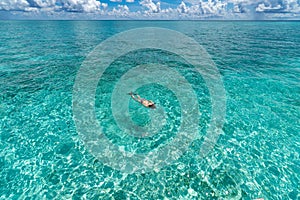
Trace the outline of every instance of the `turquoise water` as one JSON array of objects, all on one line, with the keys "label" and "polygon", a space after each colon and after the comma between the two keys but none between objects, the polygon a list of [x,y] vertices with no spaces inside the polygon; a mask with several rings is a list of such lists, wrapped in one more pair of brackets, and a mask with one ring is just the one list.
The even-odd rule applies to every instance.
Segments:
[{"label": "turquoise water", "polygon": [[[0,199],[162,199],[166,197],[170,199],[299,199],[300,165],[300,103],[299,99],[300,89],[300,22],[205,22],[97,21],[0,21],[0,89],[1,93],[0,118],[1,135],[0,140]],[[157,84],[150,84],[136,90],[141,96],[154,99],[164,109],[167,116],[166,124],[159,134],[145,138],[137,138],[118,132],[110,108],[110,101],[112,89],[124,72],[139,64],[156,63],[164,64],[179,71],[190,83],[197,96],[201,115],[199,122],[199,138],[191,144],[188,151],[173,163],[153,172],[128,174],[121,172],[103,164],[89,152],[76,131],[72,110],[72,99],[73,87],[78,70],[88,54],[101,42],[117,33],[134,28],[140,28],[147,26],[167,28],[181,32],[194,39],[206,49],[222,75],[226,96],[226,117],[222,132],[213,150],[204,158],[197,157],[197,150],[201,147],[211,116],[211,105],[209,92],[201,76],[191,70],[186,62],[172,53],[149,49],[131,52],[119,58],[108,68],[99,82],[96,93],[95,112],[109,139],[117,145],[122,146],[128,151],[149,152],[172,141],[177,132],[181,114],[180,103],[172,91]],[[131,120],[142,127],[150,121],[149,111],[130,100],[129,107]]]}]

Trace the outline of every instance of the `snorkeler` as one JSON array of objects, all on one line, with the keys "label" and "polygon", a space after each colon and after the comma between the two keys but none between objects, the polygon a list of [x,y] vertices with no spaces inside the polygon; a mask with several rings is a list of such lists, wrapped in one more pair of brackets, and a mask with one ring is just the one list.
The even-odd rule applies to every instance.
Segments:
[{"label": "snorkeler", "polygon": [[154,102],[150,100],[148,100],[141,98],[138,94],[134,94],[131,92],[129,93],[128,93],[134,100],[140,103],[144,106],[150,108],[155,109],[156,107]]}]

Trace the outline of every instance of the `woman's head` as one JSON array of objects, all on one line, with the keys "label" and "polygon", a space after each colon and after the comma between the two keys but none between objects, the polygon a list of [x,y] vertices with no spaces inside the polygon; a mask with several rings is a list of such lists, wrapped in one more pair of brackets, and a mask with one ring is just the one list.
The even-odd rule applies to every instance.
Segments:
[{"label": "woman's head", "polygon": [[150,101],[149,102],[148,107],[154,109],[156,108],[156,106],[154,102]]}]

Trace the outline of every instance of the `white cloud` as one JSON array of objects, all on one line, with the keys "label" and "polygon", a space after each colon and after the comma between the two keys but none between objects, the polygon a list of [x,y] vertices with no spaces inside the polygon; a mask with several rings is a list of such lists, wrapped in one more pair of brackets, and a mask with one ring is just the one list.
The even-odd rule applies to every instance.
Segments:
[{"label": "white cloud", "polygon": [[8,10],[6,11],[15,10],[26,10],[24,9],[30,6],[28,2],[25,0],[1,0],[0,3],[0,10]]},{"label": "white cloud", "polygon": [[123,12],[129,12],[129,9],[127,5],[118,5],[118,9]]},{"label": "white cloud", "polygon": [[211,0],[205,1],[201,0],[196,4],[194,0],[193,3],[191,6],[188,7],[183,1],[177,8],[177,10],[179,13],[183,13],[196,16],[197,17],[203,16],[214,15],[218,16],[226,13],[226,11],[227,3],[220,0],[214,0],[216,1]]},{"label": "white cloud", "polygon": [[31,0],[32,3],[38,7],[42,8],[49,7],[54,7],[56,3],[56,0]]},{"label": "white cloud", "polygon": [[160,6],[160,2],[155,3],[151,0],[142,0],[140,3],[142,6],[148,8],[148,11],[146,12],[155,13],[159,13],[161,10]]},{"label": "white cloud", "polygon": [[29,15],[33,12],[33,16],[40,13],[47,17],[50,12],[51,15],[64,16],[64,13],[69,13],[73,16],[84,16],[78,13],[86,14],[86,16],[96,16],[100,19],[105,18],[105,16],[129,16],[134,19],[201,19],[205,18],[240,19],[261,19],[265,17],[265,19],[280,18],[293,18],[295,15],[299,20],[300,10],[300,0],[181,0],[181,2],[176,5],[174,3],[167,3],[166,0],[139,0],[140,8],[134,7],[135,11],[130,11],[127,5],[137,1],[133,0],[109,0],[112,2],[124,2],[125,5],[119,6],[113,8],[108,6],[108,3],[102,3],[103,0],[0,0],[0,10],[21,12],[25,11]]},{"label": "white cloud", "polygon": [[[21,10],[29,12],[33,11],[35,12],[37,11],[62,10],[74,12],[94,12],[99,10],[101,6],[105,6],[105,4],[103,4],[99,1],[95,0],[29,0],[0,0],[0,10]],[[58,3],[62,6],[58,6],[57,4]]]},{"label": "white cloud", "polygon": [[[234,6],[234,10],[238,12],[238,9],[251,10],[252,7],[254,12],[266,12],[271,13],[273,12],[274,14],[278,12],[286,12],[299,13],[300,11],[300,1],[298,0],[249,0],[227,0],[229,4],[231,2]],[[280,15],[275,15],[278,16]]]},{"label": "white cloud", "polygon": [[267,5],[264,3],[259,4],[256,8],[256,12],[267,12],[274,11],[282,9],[282,7],[283,6],[279,5],[272,7],[272,5]]},{"label": "white cloud", "polygon": [[177,7],[177,11],[180,13],[187,13],[188,10],[186,4],[182,1],[180,5]]},{"label": "white cloud", "polygon": [[288,12],[296,13],[300,13],[300,2],[296,0],[283,0],[283,4],[285,7],[285,11]]},{"label": "white cloud", "polygon": [[239,4],[246,5],[251,5],[259,3],[263,1],[264,0],[229,0],[226,2],[231,3],[232,3],[236,5],[241,5]]},{"label": "white cloud", "polygon": [[233,4],[233,8],[232,12],[235,13],[253,13],[258,4],[263,2],[265,0],[227,0],[227,3],[230,4],[230,3]]},{"label": "white cloud", "polygon": [[108,4],[106,3],[101,3],[101,7],[104,9],[106,9],[108,6]]},{"label": "white cloud", "polygon": [[234,5],[233,12],[236,13],[241,13],[242,11],[240,6],[238,5]]},{"label": "white cloud", "polygon": [[[264,0],[264,1],[258,4],[255,10],[257,12],[263,12],[274,13],[274,14],[279,12],[286,13],[300,13],[300,2],[296,0]],[[277,16],[279,16],[278,14]]]},{"label": "white cloud", "polygon": [[212,1],[214,0],[209,0],[206,2],[205,2],[201,0],[200,3],[200,5],[202,9],[202,13],[205,14],[220,14],[225,12],[226,10],[227,3],[225,2],[220,1],[222,0],[218,0]]},{"label": "white cloud", "polygon": [[29,12],[37,12],[40,10],[36,7],[26,7],[25,6],[24,11]]},{"label": "white cloud", "polygon": [[109,14],[107,15],[120,16],[118,17],[122,16],[120,17],[128,16],[130,13],[130,11],[127,5],[118,5],[117,8],[113,8],[113,10],[107,13]]},{"label": "white cloud", "polygon": [[93,0],[61,0],[62,6],[64,10],[76,12],[94,12],[100,10],[101,3],[99,1]]}]

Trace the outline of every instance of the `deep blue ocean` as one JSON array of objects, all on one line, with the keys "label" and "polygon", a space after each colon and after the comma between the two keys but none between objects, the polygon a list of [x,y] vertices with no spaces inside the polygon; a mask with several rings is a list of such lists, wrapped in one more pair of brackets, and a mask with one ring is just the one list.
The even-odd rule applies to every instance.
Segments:
[{"label": "deep blue ocean", "polygon": [[[0,21],[0,199],[179,199],[300,199],[300,27],[300,22],[210,21]],[[198,156],[198,151],[203,143],[212,115],[212,105],[209,89],[200,74],[192,70],[190,65],[181,57],[170,52],[150,48],[133,51],[119,57],[108,67],[99,81],[95,94],[95,113],[108,140],[125,151],[133,151],[139,153],[151,152],[172,142],[179,130],[180,120],[183,113],[180,107],[184,106],[171,89],[154,83],[138,87],[135,91],[145,98],[154,100],[164,111],[166,119],[159,122],[162,127],[161,132],[145,138],[133,136],[119,130],[111,110],[113,89],[124,74],[138,65],[153,64],[161,64],[179,72],[188,82],[197,98],[198,104],[195,108],[201,113],[198,123],[198,138],[193,141],[183,155],[159,169],[142,173],[126,173],[105,164],[91,153],[78,133],[74,119],[73,106],[74,84],[79,70],[88,56],[100,43],[123,31],[146,27],[159,27],[177,31],[194,40],[206,50],[219,72],[226,94],[226,113],[223,125],[213,148],[204,157]],[[144,126],[149,123],[152,111],[131,100],[127,94],[129,90],[119,94],[120,99],[128,98],[130,116],[123,116],[139,126]],[[168,77],[169,72],[161,70],[161,77]]]}]

